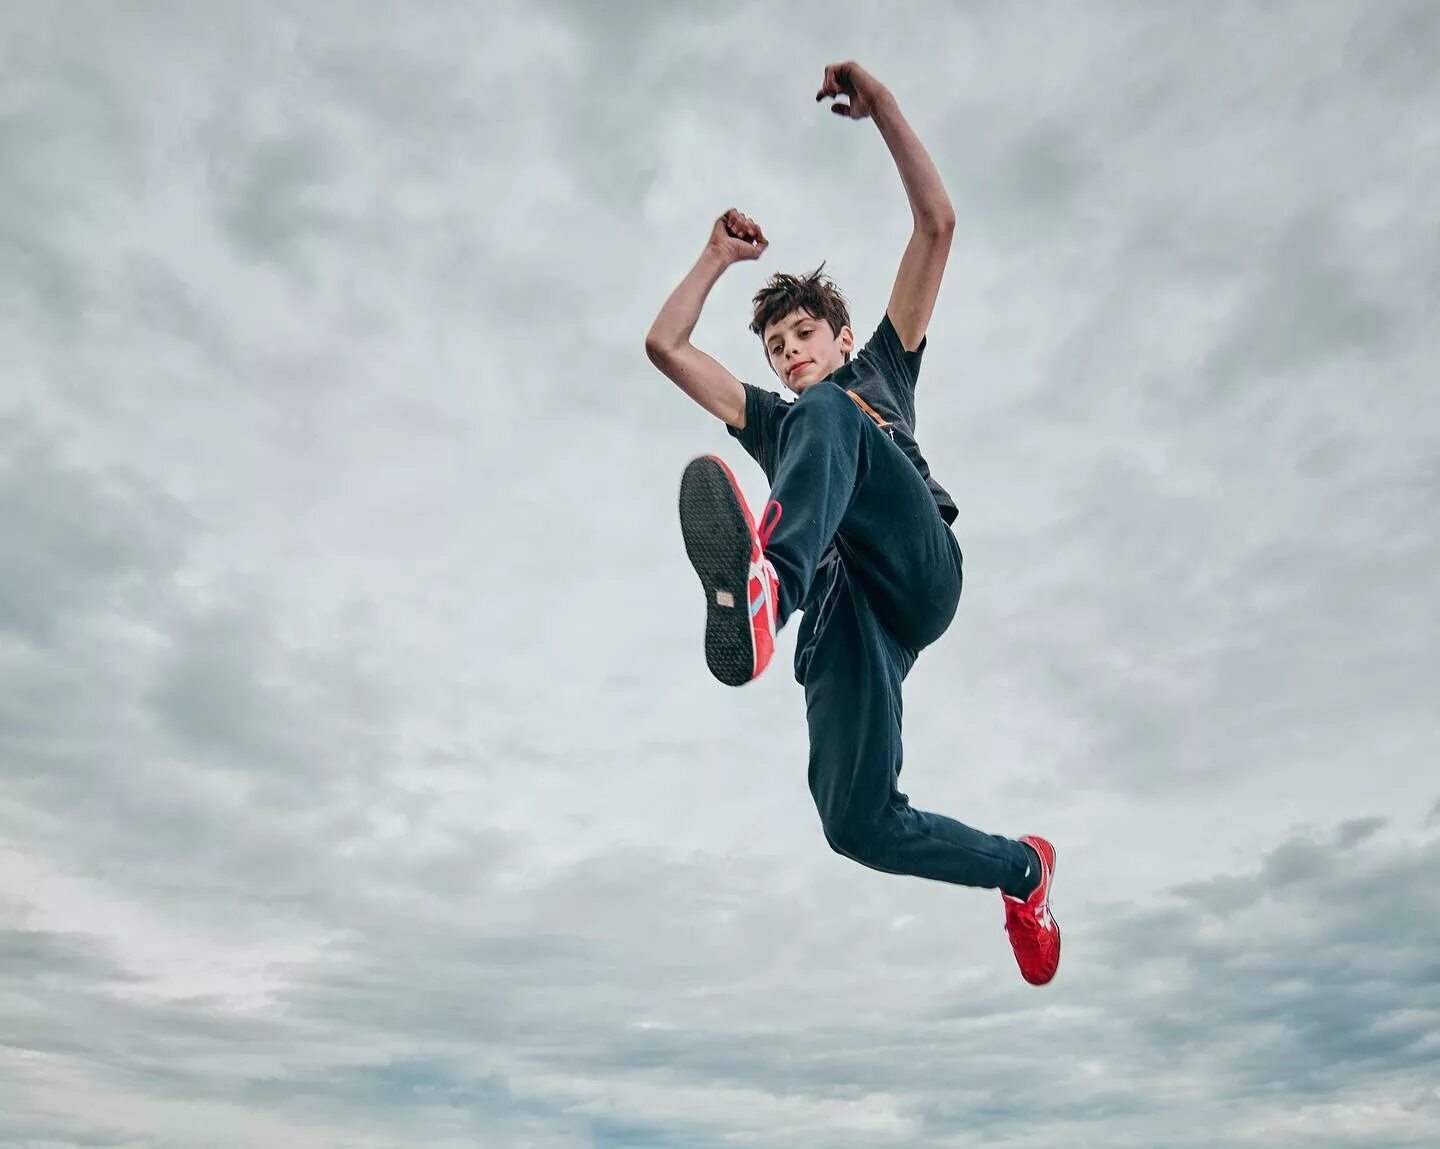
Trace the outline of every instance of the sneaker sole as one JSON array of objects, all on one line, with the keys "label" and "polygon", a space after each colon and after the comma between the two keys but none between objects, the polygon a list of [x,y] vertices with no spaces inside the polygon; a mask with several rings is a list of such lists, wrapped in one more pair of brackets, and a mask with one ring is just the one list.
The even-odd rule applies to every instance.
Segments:
[{"label": "sneaker sole", "polygon": [[748,597],[751,538],[744,511],[725,471],[715,460],[700,458],[690,461],[682,476],[679,498],[679,514],[686,553],[704,588],[707,608],[705,638],[706,663],[712,674],[725,685],[740,686],[754,678],[755,653]]}]

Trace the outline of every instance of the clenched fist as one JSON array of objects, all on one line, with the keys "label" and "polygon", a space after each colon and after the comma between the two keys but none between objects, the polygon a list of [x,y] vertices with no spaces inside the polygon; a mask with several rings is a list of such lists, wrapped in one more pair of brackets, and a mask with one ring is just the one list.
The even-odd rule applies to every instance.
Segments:
[{"label": "clenched fist", "polygon": [[727,264],[745,260],[757,259],[768,246],[768,241],[755,221],[732,207],[716,220],[708,244],[709,248],[722,256]]}]

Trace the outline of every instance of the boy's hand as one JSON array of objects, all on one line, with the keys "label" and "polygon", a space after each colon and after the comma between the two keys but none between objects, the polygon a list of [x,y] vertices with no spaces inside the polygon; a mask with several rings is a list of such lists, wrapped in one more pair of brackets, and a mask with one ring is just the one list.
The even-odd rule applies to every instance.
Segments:
[{"label": "boy's hand", "polygon": [[834,103],[831,107],[832,112],[857,120],[867,118],[872,114],[877,101],[886,91],[884,85],[857,63],[852,60],[830,65],[825,68],[823,83],[816,96],[817,103],[826,97],[848,96],[849,103]]},{"label": "boy's hand", "polygon": [[751,218],[732,208],[716,220],[707,246],[722,257],[727,265],[740,261],[757,259],[769,245],[760,228]]}]

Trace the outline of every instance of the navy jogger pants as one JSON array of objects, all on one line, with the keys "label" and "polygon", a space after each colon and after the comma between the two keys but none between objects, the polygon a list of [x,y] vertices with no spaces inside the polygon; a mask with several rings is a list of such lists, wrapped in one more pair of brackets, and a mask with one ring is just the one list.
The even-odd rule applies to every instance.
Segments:
[{"label": "navy jogger pants", "polygon": [[897,785],[902,763],[902,684],[920,652],[943,634],[957,610],[962,584],[962,554],[922,476],[897,444],[834,382],[823,382],[804,390],[783,422],[771,498],[781,504],[781,518],[765,549],[779,576],[781,624],[803,605],[804,615],[797,638],[795,675],[805,691],[810,741],[809,782],[827,841],[835,851],[875,870],[1024,895],[1035,882],[1026,876],[1030,852],[1018,841],[978,831],[947,817],[914,809]]}]

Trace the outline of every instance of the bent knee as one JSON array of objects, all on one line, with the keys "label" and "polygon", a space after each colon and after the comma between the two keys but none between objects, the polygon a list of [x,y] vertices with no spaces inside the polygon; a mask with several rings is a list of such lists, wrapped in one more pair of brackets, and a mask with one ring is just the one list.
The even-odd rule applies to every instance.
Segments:
[{"label": "bent knee", "polygon": [[857,409],[853,401],[839,384],[828,380],[814,384],[803,391],[794,404],[792,414],[799,414],[802,410],[814,413],[839,411],[852,412]]},{"label": "bent knee", "polygon": [[882,830],[877,822],[854,819],[846,819],[827,823],[823,827],[826,841],[834,852],[857,862],[865,863],[879,852],[882,839]]}]

